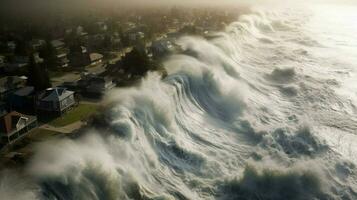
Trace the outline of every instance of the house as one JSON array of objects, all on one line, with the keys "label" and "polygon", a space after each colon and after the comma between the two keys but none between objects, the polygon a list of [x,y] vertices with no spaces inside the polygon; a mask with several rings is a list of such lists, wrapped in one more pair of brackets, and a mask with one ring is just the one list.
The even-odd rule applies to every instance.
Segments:
[{"label": "house", "polygon": [[89,36],[88,47],[90,51],[95,51],[96,49],[100,49],[102,48],[105,41],[106,36],[103,34],[97,34]]},{"label": "house", "polygon": [[31,86],[26,86],[28,87],[24,87],[17,90],[9,96],[8,103],[9,106],[11,110],[16,110],[21,111],[32,112],[34,111],[35,99],[35,88]]},{"label": "house", "polygon": [[89,94],[103,94],[107,91],[115,87],[115,85],[112,79],[108,77],[99,76],[95,74],[89,73],[84,73],[81,75],[81,79],[78,81],[76,86],[83,92]]},{"label": "house", "polygon": [[120,36],[118,32],[115,32],[114,34],[110,36],[111,47],[114,49],[118,49],[117,50],[121,49],[122,45],[122,42]]},{"label": "house", "polygon": [[52,47],[55,49],[56,57],[56,62],[57,66],[62,68],[67,67],[69,66],[69,62],[70,62],[67,56],[69,51],[65,46],[65,43],[60,40],[52,40],[51,43]]},{"label": "house", "polygon": [[58,88],[49,88],[41,93],[37,96],[36,104],[36,108],[38,112],[42,113],[61,114],[65,112],[69,109],[74,106],[76,102],[75,103],[74,92],[70,91],[65,88],[61,88],[57,87]]},{"label": "house", "polygon": [[76,35],[79,36],[85,36],[89,34],[83,30],[85,29],[81,26],[77,26],[76,31]]},{"label": "house", "polygon": [[0,55],[0,67],[4,65],[6,61],[6,57],[2,55]]},{"label": "house", "polygon": [[155,58],[159,58],[163,56],[165,56],[171,52],[174,48],[174,47],[170,40],[166,39],[160,39],[162,40],[154,41],[152,44],[150,48],[152,55]]},{"label": "house", "polygon": [[2,116],[6,114],[7,113],[6,104],[6,103],[0,101],[0,116]]},{"label": "house", "polygon": [[29,44],[30,44],[30,46],[33,50],[37,50],[36,51],[41,49],[42,48],[46,45],[46,41],[41,39],[34,39],[32,40],[31,40]]},{"label": "house", "polygon": [[44,62],[44,59],[40,57],[39,53],[38,52],[34,52],[36,53],[33,53],[34,58],[36,63],[40,64]]},{"label": "house", "polygon": [[115,86],[112,79],[108,77],[100,77],[96,76],[98,77],[92,77],[92,78],[88,80],[88,84],[86,88],[86,92],[88,93],[95,94],[103,94],[107,91],[111,89]]},{"label": "house", "polygon": [[71,51],[69,55],[69,59],[71,64],[71,66],[76,67],[84,67],[90,64],[91,64],[90,59],[90,57],[86,47],[82,46],[75,46],[71,48]]},{"label": "house", "polygon": [[9,76],[1,78],[0,79],[0,100],[2,101],[7,100],[8,96],[13,92],[22,87],[26,84],[27,78],[27,77]]},{"label": "house", "polygon": [[89,55],[90,59],[91,65],[96,65],[102,63],[103,59],[103,55],[98,53],[92,53]]},{"label": "house", "polygon": [[138,30],[136,29],[138,28],[133,28],[135,29],[132,29],[128,31],[127,31],[126,35],[127,35],[129,40],[131,44],[134,44],[144,39],[145,38],[145,34],[142,32]]},{"label": "house", "polygon": [[8,41],[7,43],[7,47],[10,52],[14,52],[17,46],[15,42],[13,41]]},{"label": "house", "polygon": [[29,57],[27,56],[15,56],[11,62],[6,64],[4,67],[4,71],[7,72],[14,72],[23,68],[29,64]]},{"label": "house", "polygon": [[56,57],[57,58],[56,63],[58,67],[64,68],[69,66],[69,62],[70,62],[68,58],[67,57],[67,53],[63,52],[64,53],[57,54]]},{"label": "house", "polygon": [[56,51],[57,49],[57,51],[62,49],[65,48],[65,43],[60,40],[53,40],[51,41],[51,45]]},{"label": "house", "polygon": [[37,118],[34,116],[26,115],[13,111],[0,117],[0,128],[1,142],[4,143],[10,144],[14,143],[18,139],[22,138],[29,133],[29,131],[36,127],[37,127]]},{"label": "house", "polygon": [[100,32],[106,32],[108,30],[108,26],[103,22],[96,22],[95,24],[96,30],[98,30]]},{"label": "house", "polygon": [[4,68],[6,61],[6,57],[1,55],[0,56],[0,72],[1,74],[4,70]]},{"label": "house", "polygon": [[174,31],[174,32],[167,33],[167,38],[168,38],[173,41],[175,41],[183,35],[179,32]]}]

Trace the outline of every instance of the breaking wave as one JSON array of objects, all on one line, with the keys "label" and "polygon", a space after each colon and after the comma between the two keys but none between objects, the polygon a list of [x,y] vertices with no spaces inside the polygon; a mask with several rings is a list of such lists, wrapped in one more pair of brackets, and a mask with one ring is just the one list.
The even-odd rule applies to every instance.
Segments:
[{"label": "breaking wave", "polygon": [[[80,138],[51,141],[38,145],[35,154],[26,168],[22,180],[12,171],[6,171],[0,180],[0,190],[2,197],[9,199],[64,199],[68,200],[107,199],[262,199],[268,200],[291,199],[357,199],[357,178],[353,148],[346,148],[343,136],[356,132],[356,113],[351,111],[356,103],[336,93],[337,84],[326,84],[327,75],[322,76],[314,70],[330,72],[327,68],[315,67],[322,64],[327,65],[326,60],[319,57],[313,48],[319,48],[314,44],[324,42],[310,36],[304,28],[311,14],[297,12],[267,12],[259,11],[242,17],[213,39],[209,40],[193,37],[182,37],[179,42],[185,53],[171,56],[164,64],[169,75],[164,79],[156,72],[149,73],[138,86],[112,91],[106,98],[112,107],[103,116],[106,129],[94,129]],[[335,77],[335,82],[339,82],[339,77]],[[15,187],[8,188],[9,183]]]}]

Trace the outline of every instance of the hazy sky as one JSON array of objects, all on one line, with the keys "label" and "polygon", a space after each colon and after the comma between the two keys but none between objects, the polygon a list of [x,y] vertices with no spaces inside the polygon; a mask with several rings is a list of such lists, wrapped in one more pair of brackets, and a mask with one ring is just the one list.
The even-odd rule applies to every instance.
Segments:
[{"label": "hazy sky", "polygon": [[206,6],[219,5],[221,6],[229,4],[244,5],[248,4],[255,5],[268,5],[272,6],[281,5],[300,3],[325,3],[329,2],[342,3],[356,3],[357,0],[0,0],[0,11],[3,11],[3,14],[14,14],[18,15],[25,14],[29,14],[50,12],[53,10],[69,11],[76,11],[82,9],[93,8],[97,9],[106,8],[114,8],[121,7],[126,5],[137,6],[147,6],[160,5],[169,6],[174,5],[185,6]]}]

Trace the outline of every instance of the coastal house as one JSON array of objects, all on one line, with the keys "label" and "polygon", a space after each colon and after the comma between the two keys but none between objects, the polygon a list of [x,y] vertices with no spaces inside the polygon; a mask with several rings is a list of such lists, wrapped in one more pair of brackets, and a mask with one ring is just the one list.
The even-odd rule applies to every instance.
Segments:
[{"label": "coastal house", "polygon": [[114,32],[116,33],[113,33],[110,37],[111,46],[113,49],[120,50],[122,46],[122,41],[119,33],[118,32]]},{"label": "coastal house", "polygon": [[84,67],[90,64],[91,64],[89,54],[86,47],[82,46],[73,46],[69,55],[69,59],[71,64],[71,66],[76,67]]},{"label": "coastal house", "polygon": [[37,51],[44,47],[46,45],[46,41],[41,39],[34,39],[30,41],[29,44],[32,49]]},{"label": "coastal house", "polygon": [[37,97],[36,104],[36,108],[39,113],[48,113],[57,115],[60,114],[60,115],[64,113],[69,109],[74,106],[76,102],[75,103],[74,92],[70,91],[65,88],[61,88],[57,87],[58,88],[49,88],[46,90],[40,93]]},{"label": "coastal house", "polygon": [[27,56],[16,56],[10,61],[12,62],[7,63],[4,67],[4,71],[7,72],[14,72],[21,69],[25,67],[29,64],[29,57]]},{"label": "coastal house", "polygon": [[115,85],[112,79],[112,78],[105,76],[99,76],[95,74],[87,73],[88,74],[84,74],[86,73],[82,74],[81,78],[77,83],[77,87],[80,88],[81,91],[87,94],[103,94],[107,91],[115,87]]},{"label": "coastal house", "polygon": [[69,62],[70,62],[67,56],[67,53],[66,52],[62,52],[62,53],[56,55],[57,59],[56,64],[57,62],[58,67],[64,68],[69,66]]},{"label": "coastal house", "polygon": [[103,55],[98,53],[92,53],[88,56],[90,57],[90,61],[91,65],[96,65],[102,63],[103,59]]},{"label": "coastal house", "polygon": [[137,29],[138,28],[133,28],[135,29],[128,30],[126,34],[128,38],[130,43],[133,44],[139,43],[138,42],[143,40],[145,38],[145,34]]},{"label": "coastal house", "polygon": [[14,52],[17,46],[15,42],[13,41],[8,41],[7,43],[7,47],[8,51],[13,52]]},{"label": "coastal house", "polygon": [[4,72],[4,68],[6,61],[6,57],[2,55],[0,55],[0,73],[3,72]]},{"label": "coastal house", "polygon": [[86,88],[86,92],[92,94],[98,94],[102,95],[103,94],[114,87],[115,86],[112,79],[108,77],[103,77],[95,76],[97,77],[93,77],[87,81],[88,85]]},{"label": "coastal house", "polygon": [[0,100],[3,101],[7,100],[8,96],[13,92],[22,87],[26,84],[27,78],[25,77],[12,76],[8,76],[6,77],[0,78]]},{"label": "coastal house", "polygon": [[95,51],[97,49],[101,49],[104,43],[105,39],[105,35],[100,33],[99,34],[91,35],[89,37],[88,45],[89,51]]},{"label": "coastal house", "polygon": [[6,103],[0,101],[0,116],[2,116],[6,114],[7,112],[6,106],[7,108]]},{"label": "coastal house", "polygon": [[60,40],[53,40],[50,42],[52,47],[56,50],[57,50],[57,51],[62,49],[65,48],[65,43]]},{"label": "coastal house", "polygon": [[8,99],[8,104],[11,110],[14,110],[28,112],[33,112],[34,110],[35,92],[35,88],[32,86],[27,86],[17,90],[10,95]]},{"label": "coastal house", "polygon": [[76,35],[80,37],[83,37],[88,35],[87,31],[86,33],[85,31],[83,27],[84,26],[77,26],[76,31]]},{"label": "coastal house", "polygon": [[108,27],[106,23],[102,22],[96,22],[95,25],[97,31],[102,32],[106,32],[108,29]]},{"label": "coastal house", "polygon": [[160,40],[153,42],[150,48],[152,55],[155,58],[159,58],[163,56],[165,56],[171,52],[174,48],[174,47],[170,40],[166,39],[161,39],[163,40]]},{"label": "coastal house", "polygon": [[56,63],[58,67],[64,68],[69,66],[69,62],[70,62],[67,56],[68,56],[68,54],[69,50],[66,48],[65,43],[60,40],[52,40],[51,43],[52,47],[55,49],[56,57]]},{"label": "coastal house", "polygon": [[17,140],[21,138],[22,138],[29,133],[29,131],[36,127],[37,127],[37,119],[35,116],[25,115],[15,111],[14,111],[0,117],[0,127],[1,143],[6,143],[11,144]]}]

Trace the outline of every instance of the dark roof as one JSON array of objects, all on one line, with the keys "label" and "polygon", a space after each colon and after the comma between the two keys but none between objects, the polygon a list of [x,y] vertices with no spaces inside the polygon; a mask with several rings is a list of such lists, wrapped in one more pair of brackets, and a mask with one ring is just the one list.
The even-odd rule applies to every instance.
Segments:
[{"label": "dark roof", "polygon": [[22,96],[22,97],[31,95],[33,94],[35,90],[33,86],[27,86],[29,87],[25,87],[20,89],[15,92],[14,91],[14,95],[18,96]]},{"label": "dark roof", "polygon": [[39,100],[44,101],[61,101],[69,96],[73,95],[75,93],[72,91],[70,91],[65,88],[55,87],[57,88],[48,88],[48,89],[44,91],[38,96]]},{"label": "dark roof", "polygon": [[9,90],[10,89],[14,89],[16,88],[18,84],[22,83],[25,79],[21,77],[15,76],[10,76],[2,78],[0,80],[0,92],[4,92]]}]

